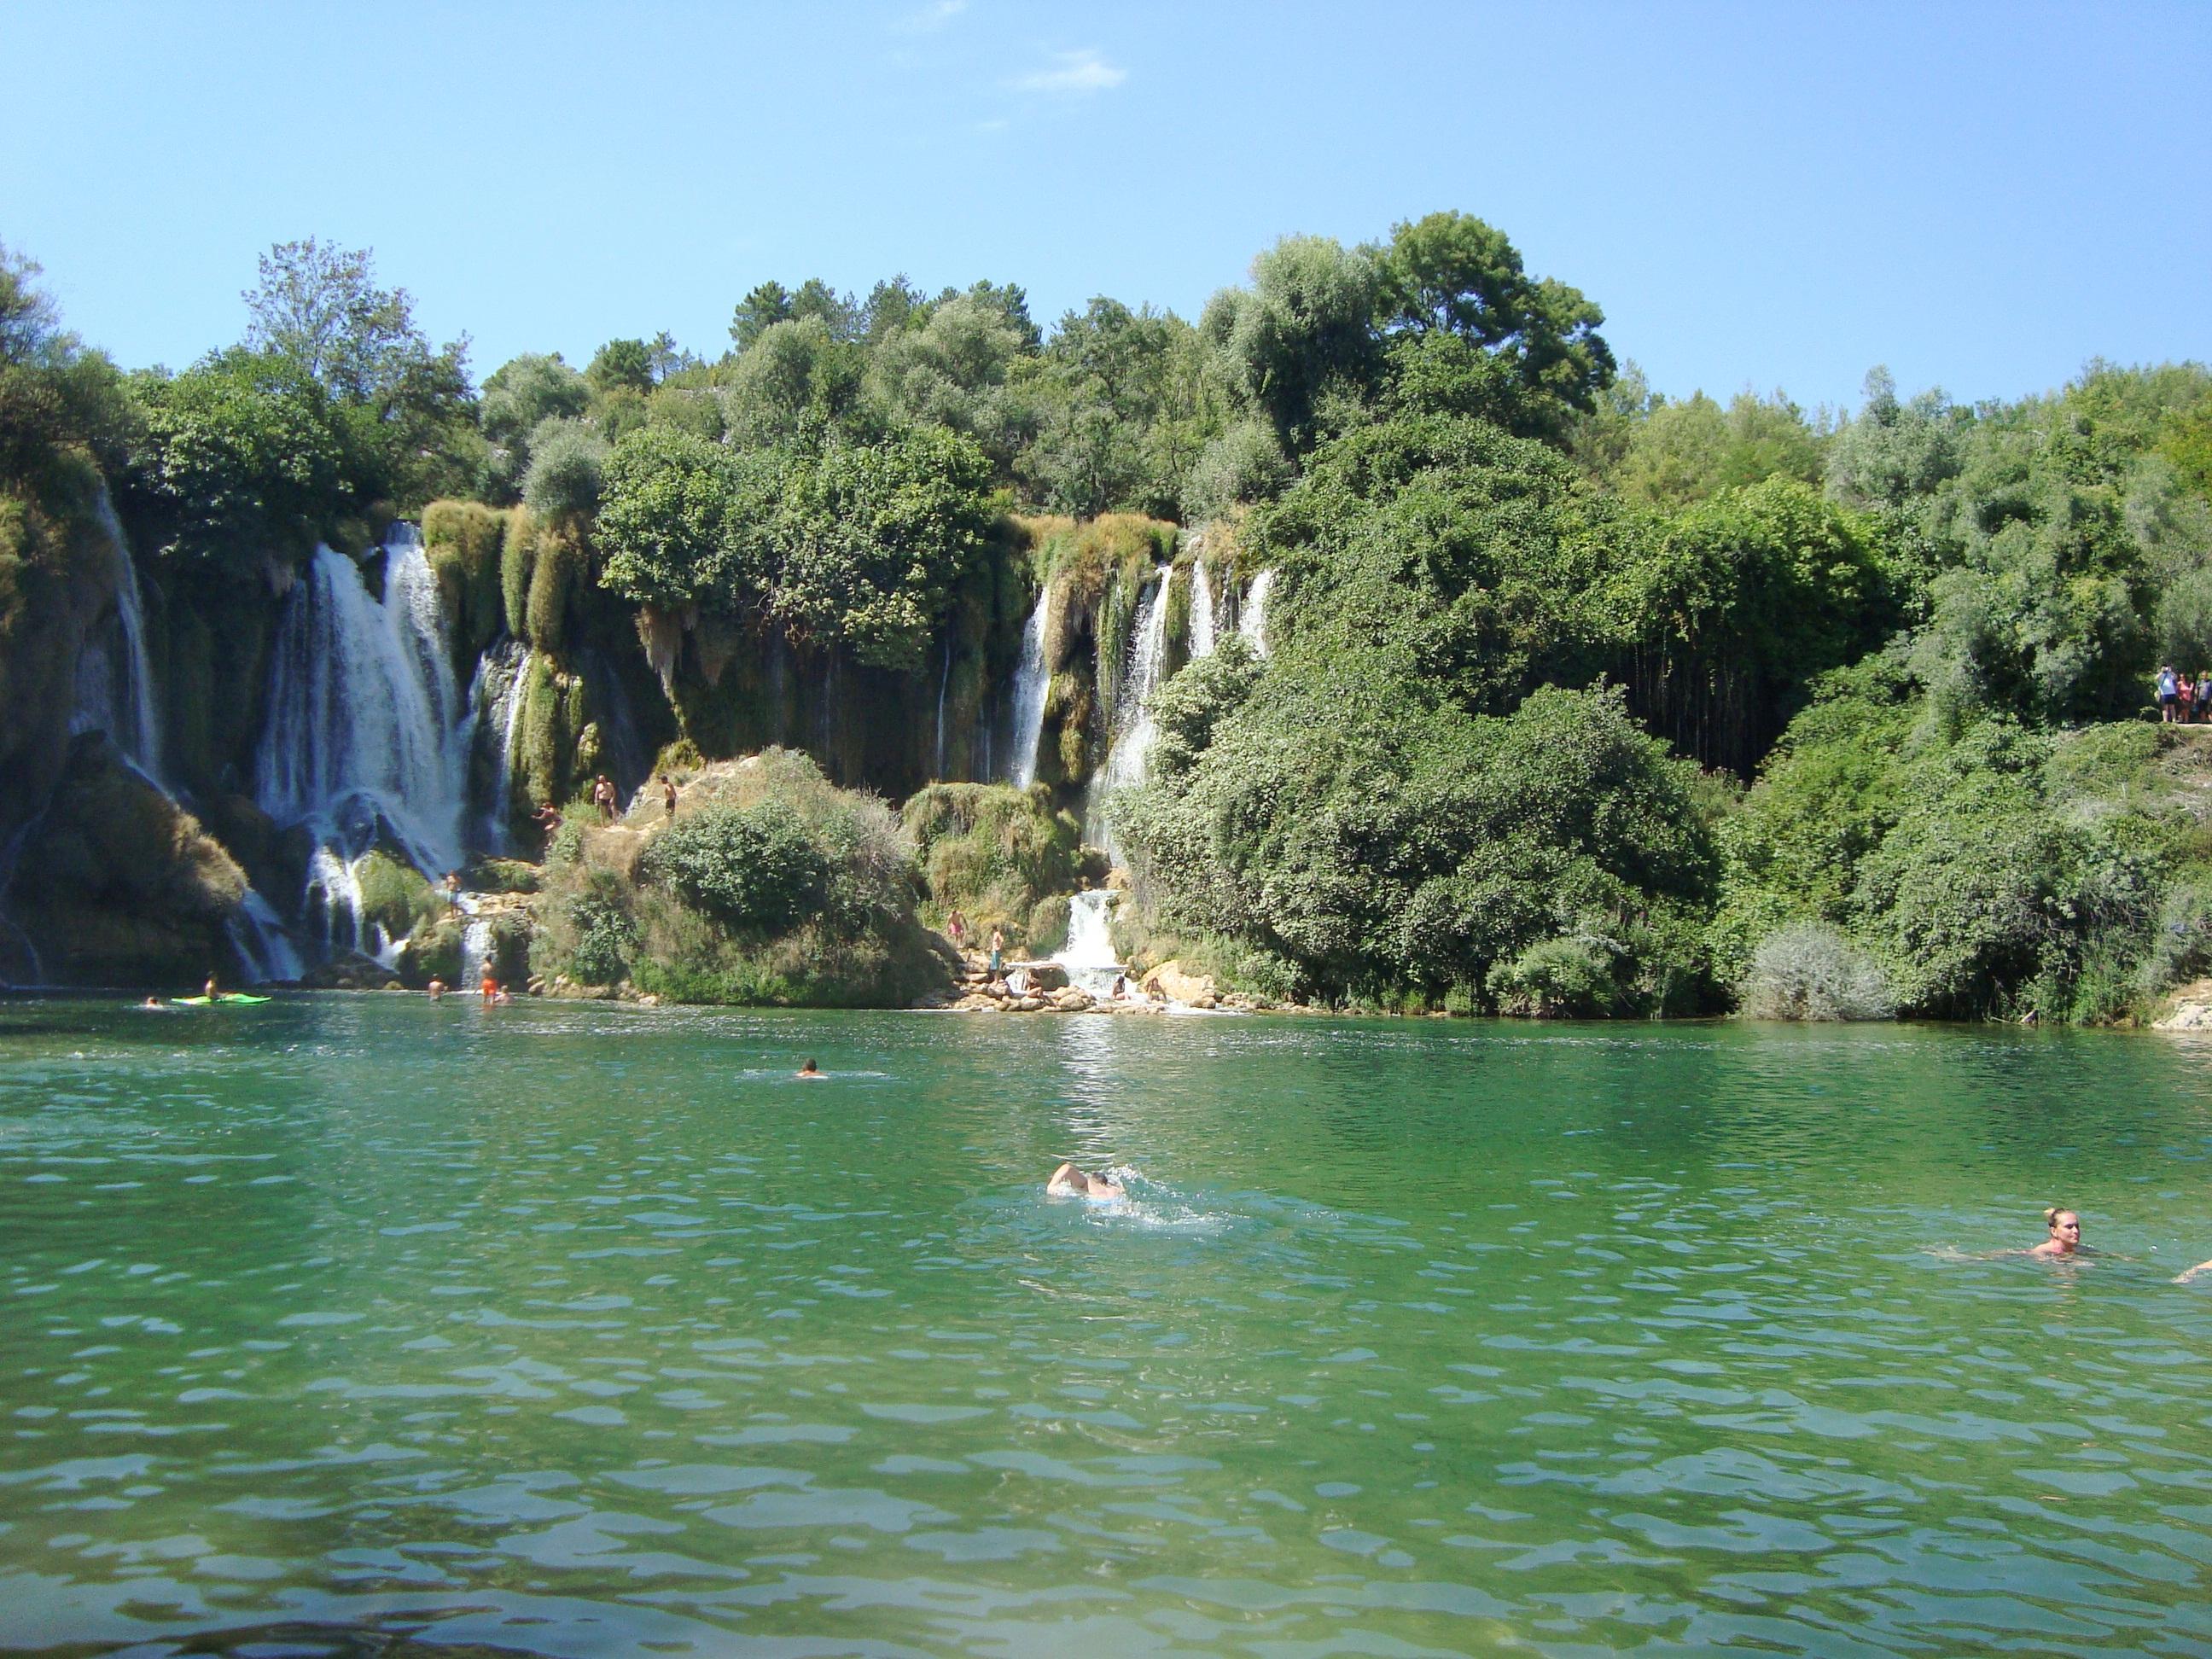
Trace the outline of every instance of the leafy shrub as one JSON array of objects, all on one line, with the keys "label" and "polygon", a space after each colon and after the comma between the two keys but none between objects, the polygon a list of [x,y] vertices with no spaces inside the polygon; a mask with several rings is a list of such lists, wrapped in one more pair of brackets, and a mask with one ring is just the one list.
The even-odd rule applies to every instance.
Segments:
[{"label": "leafy shrub", "polygon": [[1602,951],[1585,939],[1560,937],[1540,941],[1491,969],[1486,988],[1502,1013],[1532,1018],[1576,1018],[1601,1016],[1613,1012],[1619,1000],[1612,963]]},{"label": "leafy shrub", "polygon": [[1814,921],[1781,927],[1762,940],[1753,954],[1749,972],[1738,988],[1739,1007],[1747,1017],[1761,1019],[1820,1021],[1876,1020],[1892,1018],[1897,1004],[1880,965],[1853,946],[1837,929]]},{"label": "leafy shrub", "polygon": [[617,899],[602,891],[586,891],[568,900],[568,920],[574,933],[574,943],[568,954],[568,973],[577,982],[603,987],[619,983],[627,975],[629,959],[638,940],[635,926]]},{"label": "leafy shrub", "polygon": [[534,514],[545,519],[588,515],[597,509],[602,492],[603,472],[611,448],[587,422],[556,418],[542,422],[531,437],[531,461],[523,487],[523,499]]},{"label": "leafy shrub", "polygon": [[668,888],[692,906],[732,927],[774,932],[821,912],[827,898],[830,864],[795,809],[781,802],[767,799],[748,808],[710,807],[679,819],[659,836],[639,864],[641,878]]},{"label": "leafy shrub", "polygon": [[1078,884],[1080,831],[1071,814],[1054,809],[1049,791],[1038,785],[1025,792],[1006,785],[934,784],[910,797],[902,811],[902,823],[922,858],[932,903],[939,921],[957,908],[978,930],[1000,927],[1017,940],[1027,937],[1032,921],[1048,896],[1072,891]]}]

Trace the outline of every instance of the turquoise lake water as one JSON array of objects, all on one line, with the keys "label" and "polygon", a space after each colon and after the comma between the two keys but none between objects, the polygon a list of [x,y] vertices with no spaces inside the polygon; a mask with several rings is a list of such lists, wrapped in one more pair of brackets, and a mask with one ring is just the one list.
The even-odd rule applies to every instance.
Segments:
[{"label": "turquoise lake water", "polygon": [[[2212,1249],[2212,1048],[2151,1036],[1978,1030],[747,1013],[329,995],[247,1009],[155,1013],[74,1000],[0,1004],[0,1650],[149,1654],[1166,1655],[2212,1653],[2212,1285],[2168,1282]],[[2037,1243],[2048,1202],[2077,1206],[2100,1259],[2073,1266],[1978,1255]],[[1042,1181],[1061,1157],[1126,1173],[1126,1206],[1048,1200]]]}]

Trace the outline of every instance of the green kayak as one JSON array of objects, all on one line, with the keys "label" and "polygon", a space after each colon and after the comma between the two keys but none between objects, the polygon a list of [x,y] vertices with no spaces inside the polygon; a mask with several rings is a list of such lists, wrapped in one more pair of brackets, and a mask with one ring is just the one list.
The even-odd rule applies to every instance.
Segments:
[{"label": "green kayak", "polygon": [[272,1000],[268,996],[246,994],[228,993],[220,994],[211,999],[205,995],[171,999],[176,1006],[207,1006],[214,1004],[227,1005],[260,1005]]}]

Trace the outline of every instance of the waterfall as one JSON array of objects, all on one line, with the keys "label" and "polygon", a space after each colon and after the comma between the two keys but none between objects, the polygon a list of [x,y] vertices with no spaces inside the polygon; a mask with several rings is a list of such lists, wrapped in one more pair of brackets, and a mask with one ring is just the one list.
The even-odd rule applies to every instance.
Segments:
[{"label": "waterfall", "polygon": [[945,776],[945,716],[951,662],[951,641],[949,634],[945,643],[939,692],[936,710],[933,781],[943,781]]},{"label": "waterfall", "polygon": [[459,986],[465,990],[479,986],[491,954],[493,932],[490,921],[477,916],[471,920],[465,927],[461,945]]},{"label": "waterfall", "polygon": [[652,759],[641,750],[632,708],[624,684],[612,659],[602,650],[588,647],[581,656],[587,688],[593,698],[592,717],[598,721],[605,771],[626,799],[649,780]]},{"label": "waterfall", "polygon": [[1277,573],[1270,568],[1260,571],[1253,577],[1244,599],[1239,623],[1239,633],[1251,646],[1256,655],[1267,655],[1265,615],[1267,600]]},{"label": "waterfall", "polygon": [[1037,752],[1041,738],[1048,683],[1045,655],[1045,641],[1049,598],[1049,586],[1040,587],[1035,605],[1025,623],[1013,692],[1010,756],[1012,782],[1025,789],[1036,781]]},{"label": "waterfall", "polygon": [[1118,858],[1118,849],[1108,817],[1112,796],[1121,789],[1143,781],[1146,763],[1158,729],[1146,705],[1158,685],[1165,650],[1169,567],[1160,566],[1140,599],[1134,627],[1132,659],[1115,705],[1110,744],[1086,792],[1085,838]]},{"label": "waterfall", "polygon": [[225,921],[226,931],[245,968],[249,982],[260,983],[273,981],[297,981],[304,974],[304,964],[272,905],[258,892],[249,886],[240,909]]},{"label": "waterfall", "polygon": [[150,780],[158,782],[161,775],[161,727],[145,639],[142,592],[123,530],[104,487],[94,496],[94,515],[110,539],[116,567],[115,612],[88,634],[76,668],[76,704],[69,726],[71,733],[91,730],[106,730],[118,749]]},{"label": "waterfall", "polygon": [[309,575],[288,600],[274,642],[266,721],[257,757],[258,804],[283,826],[308,823],[328,844],[342,837],[349,858],[366,853],[381,827],[424,872],[435,874],[460,863],[469,714],[456,691],[435,582],[411,526],[402,525],[386,544],[386,598],[380,605],[370,596],[355,562],[325,547],[317,550]]},{"label": "waterfall", "polygon": [[488,753],[490,781],[481,829],[484,846],[495,852],[510,854],[514,849],[510,828],[515,738],[526,698],[529,672],[534,653],[521,641],[507,638],[489,648],[480,658],[469,696],[477,732],[483,736]]},{"label": "waterfall", "polygon": [[436,584],[413,526],[399,523],[386,538],[385,599],[372,599],[354,562],[323,547],[287,601],[273,643],[265,722],[256,758],[256,801],[280,826],[307,826],[316,843],[302,896],[302,907],[329,949],[352,948],[390,963],[398,946],[374,925],[364,927],[357,872],[362,860],[384,839],[427,875],[434,876],[462,862],[467,763],[474,712],[457,690]]},{"label": "waterfall", "polygon": [[1110,916],[1119,895],[1111,890],[1101,888],[1077,893],[1070,897],[1066,945],[1051,958],[1066,970],[1070,982],[1099,998],[1111,995],[1115,980],[1122,976],[1125,969],[1116,959],[1110,936]]},{"label": "waterfall", "polygon": [[1217,647],[1216,600],[1210,574],[1202,559],[1194,561],[1191,565],[1188,627],[1189,656],[1194,661],[1212,655]]}]

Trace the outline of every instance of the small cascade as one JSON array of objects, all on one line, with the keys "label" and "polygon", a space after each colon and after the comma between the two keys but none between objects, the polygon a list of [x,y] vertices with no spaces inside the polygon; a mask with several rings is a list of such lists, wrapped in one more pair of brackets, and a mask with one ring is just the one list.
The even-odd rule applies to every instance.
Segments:
[{"label": "small cascade", "polygon": [[240,909],[225,921],[226,931],[246,969],[248,982],[294,981],[303,976],[304,965],[279,916],[264,896],[249,886]]},{"label": "small cascade", "polygon": [[1266,607],[1276,575],[1273,568],[1261,570],[1252,579],[1242,605],[1238,628],[1239,633],[1251,646],[1255,654],[1264,657],[1268,650],[1266,630]]},{"label": "small cascade", "polygon": [[514,850],[510,826],[515,739],[525,702],[532,651],[521,641],[507,638],[489,648],[480,658],[469,696],[478,733],[483,734],[487,748],[490,783],[480,827],[484,847],[495,852],[511,854]]},{"label": "small cascade", "polygon": [[1160,566],[1140,599],[1133,631],[1131,662],[1114,710],[1113,733],[1108,752],[1091,778],[1086,794],[1085,837],[1118,860],[1118,850],[1107,815],[1114,793],[1143,781],[1146,763],[1158,729],[1146,705],[1158,684],[1166,642],[1168,567]]},{"label": "small cascade", "polygon": [[459,984],[464,990],[480,985],[492,951],[493,929],[489,920],[474,916],[465,927],[461,945]]},{"label": "small cascade", "polygon": [[1110,936],[1110,916],[1120,895],[1103,887],[1075,894],[1070,897],[1066,945],[1051,959],[1066,969],[1071,983],[1098,998],[1111,997],[1115,982],[1125,975],[1125,967],[1116,959]]},{"label": "small cascade", "polygon": [[118,748],[148,778],[158,783],[161,776],[161,726],[146,645],[142,592],[123,530],[104,488],[95,495],[94,514],[111,541],[117,568],[114,613],[88,635],[76,666],[76,702],[70,728],[72,734],[88,730],[105,730]]},{"label": "small cascade", "polygon": [[612,659],[603,651],[592,647],[583,653],[583,665],[594,704],[593,715],[599,726],[602,755],[606,772],[627,798],[649,779],[652,757],[644,751],[627,688]]},{"label": "small cascade", "polygon": [[1189,656],[1194,661],[1212,655],[1217,647],[1217,603],[1211,576],[1203,560],[1194,560],[1191,565],[1188,624]]},{"label": "small cascade", "polygon": [[432,878],[462,863],[467,760],[475,713],[456,688],[437,586],[413,526],[399,523],[386,539],[385,599],[372,598],[355,562],[327,548],[317,550],[308,575],[288,599],[273,645],[265,723],[256,759],[257,802],[281,826],[306,825],[316,843],[302,896],[303,913],[327,949],[355,949],[390,963],[398,947],[373,924],[364,928],[357,871],[361,860],[383,840]]},{"label": "small cascade", "polygon": [[951,641],[948,635],[944,648],[939,690],[936,710],[933,781],[943,781],[945,777],[945,717],[951,663]]},{"label": "small cascade", "polygon": [[[1049,587],[1040,587],[1036,601],[1025,623],[1013,690],[1010,747],[1011,781],[1025,789],[1036,781],[1038,747],[1042,734],[1048,683],[1045,655]],[[989,776],[987,754],[985,776]]]}]

